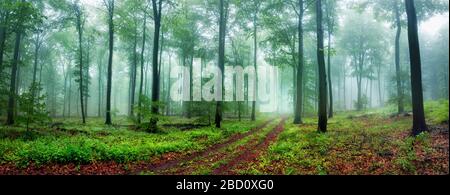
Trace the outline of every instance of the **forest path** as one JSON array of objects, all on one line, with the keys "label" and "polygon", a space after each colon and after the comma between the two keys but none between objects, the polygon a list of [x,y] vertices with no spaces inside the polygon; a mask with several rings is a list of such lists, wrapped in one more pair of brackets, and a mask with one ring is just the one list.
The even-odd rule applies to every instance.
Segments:
[{"label": "forest path", "polygon": [[213,174],[217,175],[230,174],[240,174],[232,168],[248,165],[248,162],[256,161],[263,151],[267,150],[270,144],[274,142],[278,136],[284,129],[285,118],[279,118],[270,120],[258,127],[244,134],[239,134],[232,137],[223,143],[215,145],[203,151],[178,160],[173,160],[169,162],[156,165],[151,165],[148,170],[153,174],[162,175],[182,175]]},{"label": "forest path", "polygon": [[[224,149],[229,147],[241,141],[260,133],[263,130],[276,119],[273,118],[268,120],[261,125],[257,127],[252,129],[245,133],[233,135],[225,141],[221,143],[216,144],[202,151],[196,152],[192,154],[186,155],[188,156],[177,157],[173,159],[165,160],[155,163],[149,165],[144,169],[137,171],[136,174],[147,173],[149,172],[153,174],[182,174],[187,172],[186,165],[191,164],[195,161],[199,161],[206,158],[218,153]],[[189,170],[193,171],[192,169]]]},{"label": "forest path", "polygon": [[246,147],[244,152],[227,163],[222,165],[214,170],[213,173],[215,175],[234,175],[239,174],[243,171],[248,169],[251,163],[257,161],[262,154],[267,151],[270,145],[276,141],[278,137],[284,129],[284,125],[287,119],[283,117],[279,124],[274,128],[272,130],[265,138],[256,145],[252,145],[252,147]]}]

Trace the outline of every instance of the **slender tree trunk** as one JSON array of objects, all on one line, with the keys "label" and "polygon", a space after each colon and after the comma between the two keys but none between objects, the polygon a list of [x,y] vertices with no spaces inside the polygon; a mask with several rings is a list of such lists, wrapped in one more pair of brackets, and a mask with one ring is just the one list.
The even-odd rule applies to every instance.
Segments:
[{"label": "slender tree trunk", "polygon": [[302,97],[303,89],[303,79],[304,57],[304,49],[303,28],[303,21],[304,9],[303,0],[298,0],[299,4],[299,9],[298,28],[298,35],[299,41],[298,50],[298,65],[296,74],[296,94],[295,111],[294,124],[301,124],[302,122],[302,113],[303,107],[302,109],[303,95]]},{"label": "slender tree trunk", "polygon": [[14,117],[16,102],[16,95],[17,97],[16,88],[16,82],[17,78],[16,78],[18,70],[19,57],[21,40],[22,36],[21,35],[21,30],[19,29],[16,33],[16,37],[15,44],[13,62],[12,60],[11,77],[10,88],[9,93],[10,91],[8,103],[7,121],[7,125],[13,125],[15,122]]},{"label": "slender tree trunk", "polygon": [[4,21],[2,25],[6,25],[5,26],[1,26],[0,24],[0,75],[3,71],[3,69],[4,53],[6,41],[7,29],[6,27],[9,16],[8,12],[7,15],[6,13],[3,19],[2,17],[2,21]]},{"label": "slender tree trunk", "polygon": [[[62,117],[65,118],[66,114],[66,108],[67,100],[66,102],[67,96],[67,82],[68,78],[69,68],[65,71],[63,71],[64,73],[64,89],[63,96],[64,94],[63,103],[63,108]],[[64,68],[64,65],[63,66]]]},{"label": "slender tree trunk", "polygon": [[328,88],[329,96],[329,110],[328,117],[331,118],[333,117],[333,93],[332,89],[331,72],[331,36],[333,32],[333,28],[330,16],[330,11],[329,4],[328,2],[327,9],[327,17],[328,35],[328,49],[327,56],[328,74],[328,84],[329,90]]},{"label": "slender tree trunk", "polygon": [[[129,102],[129,116],[132,117],[134,116],[134,111],[135,97],[136,89],[137,69],[137,50],[138,39],[137,30],[137,25],[135,28],[135,38],[133,46],[133,65],[131,75],[130,87]],[[140,101],[139,98],[141,97],[138,97],[138,101]],[[146,18],[143,19],[146,20]],[[145,27],[145,22],[144,25]],[[139,118],[138,121],[140,120]]]},{"label": "slender tree trunk", "polygon": [[[18,97],[19,94],[19,90],[21,85],[22,80],[21,77],[21,68],[19,64],[17,67],[16,85],[15,89],[15,93]],[[19,111],[17,111],[21,108],[19,108],[20,104],[19,106],[17,99],[15,102],[14,117],[15,118],[17,118]],[[20,63],[21,59],[21,54],[19,51],[19,56],[18,60]]]},{"label": "slender tree trunk", "polygon": [[[33,74],[32,85],[36,85],[36,78],[38,63],[39,52],[40,46],[40,34],[38,31],[37,36],[35,42],[35,54],[34,59]],[[32,107],[34,107],[35,100],[36,94],[36,90],[34,87],[36,86],[33,86],[32,91],[32,99],[31,104],[32,102]],[[35,109],[31,109],[30,113],[33,114],[34,110]]]},{"label": "slender tree trunk", "polygon": [[344,105],[344,110],[347,110],[347,106],[346,91],[346,80],[345,67],[342,69],[344,69],[343,82],[343,97],[344,103],[343,107]]},{"label": "slender tree trunk", "polygon": [[409,47],[411,67],[411,78],[412,102],[413,112],[413,125],[412,134],[416,136],[425,131],[428,131],[425,119],[423,101],[422,75],[421,70],[421,60],[418,33],[417,17],[414,2],[413,0],[405,0],[407,16],[408,18],[408,33]]},{"label": "slender tree trunk", "polygon": [[[140,76],[141,74],[140,83],[139,91],[138,104],[138,108],[141,110],[142,102],[143,91],[144,77],[144,56],[146,40],[146,26],[147,16],[148,15],[144,14],[143,33],[142,37],[143,37],[142,43],[141,54],[141,63]],[[140,125],[142,118],[141,111],[138,114],[138,122]]]},{"label": "slender tree trunk", "polygon": [[111,102],[112,82],[112,68],[113,60],[114,40],[114,25],[113,21],[114,11],[114,0],[108,0],[111,1],[108,7],[109,21],[109,58],[108,63],[107,84],[107,90],[106,111],[106,119],[105,124],[108,125],[112,125],[111,110]]},{"label": "slender tree trunk", "polygon": [[97,114],[100,119],[101,115],[102,99],[102,84],[103,86],[102,80],[103,72],[102,68],[103,60],[103,56],[99,56],[98,65],[98,107]]},{"label": "slender tree trunk", "polygon": [[169,50],[169,60],[168,58],[169,62],[168,67],[169,65],[168,70],[168,76],[167,81],[168,85],[167,86],[168,92],[166,94],[166,115],[169,115],[170,113],[170,94],[171,80],[170,76],[171,68],[171,54]]},{"label": "slender tree trunk", "polygon": [[379,64],[378,67],[378,72],[377,70],[378,76],[378,85],[379,105],[381,107],[383,107],[383,100],[382,96],[381,83],[381,64]]},{"label": "slender tree trunk", "polygon": [[189,120],[192,116],[192,107],[193,101],[192,103],[193,97],[193,85],[192,87],[193,81],[193,56],[191,56],[189,64],[190,68],[189,69],[189,76],[190,74],[189,81],[190,85],[189,89],[189,93],[190,101],[187,102],[187,117]]},{"label": "slender tree trunk", "polygon": [[395,58],[396,76],[397,90],[397,94],[398,112],[399,114],[404,112],[403,95],[403,87],[401,81],[401,77],[400,56],[400,44],[401,28],[401,23],[399,7],[397,0],[395,0],[394,2],[393,0],[394,6],[396,23],[397,33],[396,31],[395,44]]},{"label": "slender tree trunk", "polygon": [[159,42],[160,41],[161,19],[162,0],[158,0],[158,7],[157,4],[157,0],[152,0],[153,9],[154,17],[154,27],[155,25],[154,31],[153,54],[152,65],[153,69],[152,96],[152,101],[151,112],[153,116],[152,117],[150,121],[150,130],[153,131],[157,129],[157,125],[158,119],[156,116],[158,114],[159,110],[159,105],[155,105],[159,103],[160,89],[160,81],[158,67]]},{"label": "slender tree trunk", "polygon": [[81,16],[81,12],[78,12],[77,17],[77,29],[78,33],[79,55],[79,93],[81,110],[82,122],[84,124],[86,123],[84,111],[84,102],[83,93],[84,89],[83,82],[83,48],[82,44],[83,38],[82,40],[83,35],[82,22]]},{"label": "slender tree trunk", "polygon": [[88,105],[89,93],[89,89],[90,75],[89,77],[90,62],[91,58],[90,60],[90,39],[88,42],[87,53],[86,60],[85,77],[85,87],[84,91],[85,91],[84,97],[85,95],[84,106],[84,111],[85,117],[88,117]]},{"label": "slender tree trunk", "polygon": [[[220,0],[220,4],[219,7],[220,11],[219,30],[219,61],[218,59],[219,64],[219,68],[221,71],[222,77],[220,83],[221,83],[218,89],[222,91],[221,98],[222,96],[222,100],[218,101],[217,102],[216,108],[215,123],[217,128],[221,128],[222,116],[222,112],[223,112],[222,108],[224,79],[224,74],[225,54],[225,50],[226,28],[226,13],[225,9],[229,8],[228,7],[224,1],[226,0]],[[252,120],[254,117],[254,113],[252,113]]]},{"label": "slender tree trunk", "polygon": [[324,54],[323,34],[322,17],[322,4],[321,0],[316,0],[317,26],[317,51],[319,70],[319,115],[318,132],[327,132],[327,99],[328,98],[327,93],[327,89],[326,72]]},{"label": "slender tree trunk", "polygon": [[68,83],[69,83],[68,100],[68,116],[70,119],[71,115],[71,105],[72,101],[71,103],[72,87],[72,74],[69,73],[69,79]]},{"label": "slender tree trunk", "polygon": [[[259,84],[257,64],[258,46],[258,41],[257,43],[258,35],[258,24],[257,26],[258,18],[257,16],[259,11],[259,6],[258,1],[254,1],[255,3],[255,10],[253,18],[253,31],[254,53],[253,60],[255,72],[255,83],[254,96],[255,100],[253,102],[252,100],[252,105],[251,120],[254,121],[256,120],[256,101],[258,98],[258,84]],[[225,26],[222,28],[226,28],[226,23]],[[224,31],[226,30],[224,29],[223,29]]]}]

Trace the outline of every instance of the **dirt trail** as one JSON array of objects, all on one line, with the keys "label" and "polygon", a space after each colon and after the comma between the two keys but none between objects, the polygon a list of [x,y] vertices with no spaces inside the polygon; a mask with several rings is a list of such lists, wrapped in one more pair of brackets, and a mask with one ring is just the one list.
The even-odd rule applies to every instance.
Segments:
[{"label": "dirt trail", "polygon": [[[204,174],[234,174],[232,173],[226,173],[237,164],[256,159],[261,153],[257,152],[265,150],[278,136],[284,128],[284,124],[286,119],[282,119],[281,122],[275,124],[270,122],[260,127],[258,131],[255,131],[240,139],[228,142],[220,148],[213,150],[208,150],[204,152],[202,156],[195,157],[166,169],[152,170],[154,174],[161,175],[181,175]],[[266,128],[269,124],[277,126],[274,127]],[[248,141],[243,139],[248,137]],[[242,139],[243,143],[239,143]]]},{"label": "dirt trail", "polygon": [[265,139],[260,142],[256,145],[254,145],[251,147],[247,147],[243,150],[245,151],[227,163],[222,165],[213,171],[213,175],[225,175],[236,174],[233,169],[235,167],[238,165],[248,165],[252,162],[256,160],[273,142],[275,142],[279,135],[284,129],[284,125],[287,118],[283,118],[279,124],[265,137]]},{"label": "dirt trail", "polygon": [[[256,134],[266,127],[266,126],[276,119],[270,119],[259,126],[245,133],[241,134],[237,134],[230,137],[227,141],[213,145],[205,150],[197,152],[194,153],[184,157],[171,160],[163,161],[161,161],[156,164],[152,164],[147,167],[147,170],[149,170],[156,173],[175,167],[178,165],[182,165],[188,162],[198,158],[203,158],[208,156],[236,142],[252,135]],[[145,170],[140,170],[136,173],[138,174]]]}]

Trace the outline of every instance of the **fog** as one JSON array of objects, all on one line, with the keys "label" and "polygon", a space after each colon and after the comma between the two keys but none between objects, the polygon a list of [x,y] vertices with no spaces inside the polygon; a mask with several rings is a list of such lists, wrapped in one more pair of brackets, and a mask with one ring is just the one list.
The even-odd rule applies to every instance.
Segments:
[{"label": "fog", "polygon": [[[41,1],[31,1],[36,13],[29,13],[43,16],[40,21],[27,21],[21,40],[16,95],[20,96],[27,92],[34,81],[43,87],[37,95],[43,95],[42,102],[51,117],[81,117],[81,103],[85,105],[87,117],[104,117],[106,110],[106,100],[109,33],[108,13],[105,1],[98,0],[64,1]],[[406,13],[401,12],[400,17],[402,29],[399,39],[399,62],[400,72],[396,72],[395,54],[396,22],[389,7],[380,2],[342,0],[338,1],[327,1],[324,18],[326,58],[330,54],[329,70],[333,111],[364,110],[394,106],[398,100],[396,77],[401,79],[402,100],[407,111],[411,111],[410,65],[406,24]],[[230,1],[229,5],[227,27],[225,39],[225,66],[236,66],[249,67],[254,65],[256,51],[256,68],[266,65],[274,67],[275,81],[269,80],[269,74],[259,74],[257,91],[267,89],[266,81],[279,87],[269,92],[271,103],[257,100],[255,111],[273,113],[294,113],[298,59],[298,9],[288,1],[282,2],[268,0],[261,2],[261,7],[257,15],[257,39],[254,41],[253,22],[250,5]],[[203,116],[213,105],[203,100],[194,102],[187,100],[173,101],[169,89],[178,89],[177,80],[183,80],[188,72],[177,78],[169,78],[170,72],[178,66],[191,67],[194,59],[201,60],[201,69],[211,66],[218,66],[219,20],[214,1],[191,1],[187,0],[174,3],[163,3],[162,31],[160,39],[160,82],[159,101],[165,105],[159,114]],[[154,51],[154,14],[146,1],[121,0],[116,2],[114,16],[114,42],[112,64],[112,77],[111,112],[115,116],[133,116],[133,110],[141,100],[139,96],[141,87],[143,96],[152,97],[153,71],[152,55]],[[448,99],[448,1],[441,1],[434,8],[418,2],[419,18],[419,36],[421,47],[423,91],[426,100]],[[302,115],[314,115],[318,108],[318,76],[315,16],[314,4],[305,9],[303,21],[303,90]],[[12,63],[14,54],[15,26],[3,16],[9,11],[2,4],[2,29],[6,29],[4,39],[6,44],[2,53],[4,60],[1,70],[1,81],[0,116],[6,118],[9,94]],[[250,117],[252,104],[249,95],[248,77],[244,77],[245,84],[242,92],[246,100],[225,103],[225,115],[230,116],[242,112],[245,117]],[[75,6],[81,10],[82,28],[82,38],[80,43],[76,17]],[[225,95],[241,93],[231,90],[236,81],[225,80]],[[80,49],[81,49],[84,72],[80,78]],[[181,94],[190,87],[178,82]],[[358,55],[363,55],[360,70],[356,65]],[[211,77],[201,77],[200,84],[205,85]],[[80,103],[80,85],[83,89],[84,98]],[[79,80],[85,80],[82,87]],[[400,9],[404,7],[399,1]]]}]

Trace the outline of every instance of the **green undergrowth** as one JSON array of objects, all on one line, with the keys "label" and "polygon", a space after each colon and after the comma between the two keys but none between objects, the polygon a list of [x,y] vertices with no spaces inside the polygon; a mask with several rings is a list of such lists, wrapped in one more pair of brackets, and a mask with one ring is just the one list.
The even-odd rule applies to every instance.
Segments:
[{"label": "green undergrowth", "polygon": [[[371,168],[364,170],[360,167],[368,167],[372,166],[373,171],[377,171],[376,163],[362,161],[358,158],[365,158],[370,159],[376,155],[391,154],[393,150],[400,147],[397,143],[392,141],[398,134],[409,130],[412,120],[406,117],[398,119],[392,119],[386,116],[377,114],[357,117],[351,117],[348,114],[344,115],[338,115],[329,120],[328,133],[317,133],[317,119],[305,119],[302,125],[287,124],[284,131],[279,137],[278,141],[269,148],[268,154],[261,158],[259,165],[256,165],[256,173],[275,174],[309,174],[314,175],[337,174],[370,174]],[[411,161],[411,158],[407,158],[407,152],[403,152],[392,158],[399,159],[398,162],[407,160]],[[392,170],[381,171],[387,173]],[[339,170],[344,168],[349,170]]]},{"label": "green undergrowth", "polygon": [[248,121],[239,122],[227,120],[223,122],[223,127],[220,129],[210,126],[194,129],[181,131],[175,128],[164,129],[157,133],[152,134],[133,130],[126,126],[103,126],[100,121],[92,120],[86,125],[78,125],[70,120],[64,121],[64,124],[57,128],[37,128],[31,131],[27,131],[23,128],[19,127],[0,127],[0,164],[13,163],[20,167],[25,167],[32,163],[39,166],[52,163],[63,164],[73,163],[78,164],[85,164],[104,161],[115,161],[120,163],[144,160],[148,160],[154,156],[169,152],[179,152],[196,151],[204,149],[210,145],[221,141],[233,134],[245,132],[258,125],[262,124],[263,118],[256,122]]},{"label": "green undergrowth", "polygon": [[436,101],[429,101],[425,102],[424,107],[425,111],[425,115],[428,122],[434,124],[438,124],[447,123],[448,125],[449,117],[449,100],[438,100]]}]

